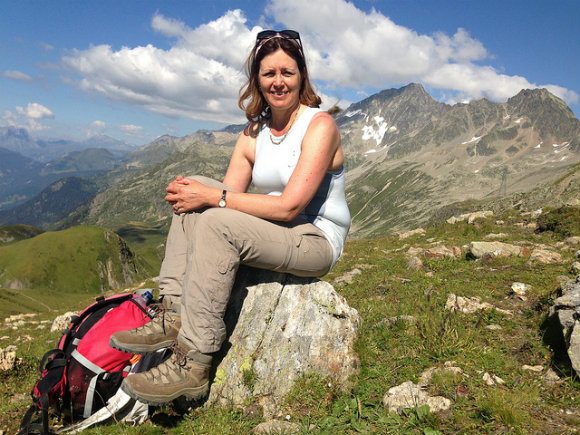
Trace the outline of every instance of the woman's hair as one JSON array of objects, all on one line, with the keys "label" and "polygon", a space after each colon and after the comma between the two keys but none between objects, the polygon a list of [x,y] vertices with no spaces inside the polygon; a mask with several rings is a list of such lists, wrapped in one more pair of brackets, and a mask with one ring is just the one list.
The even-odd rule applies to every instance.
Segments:
[{"label": "woman's hair", "polygon": [[241,109],[245,111],[249,123],[244,131],[247,135],[255,135],[261,126],[270,119],[271,114],[267,103],[259,88],[259,72],[260,64],[263,58],[281,49],[296,61],[301,78],[299,97],[300,103],[312,107],[319,107],[321,103],[320,97],[316,94],[310,81],[302,48],[298,40],[281,37],[274,37],[264,40],[257,40],[255,45],[245,63],[245,67],[248,80],[241,89],[238,104]]}]

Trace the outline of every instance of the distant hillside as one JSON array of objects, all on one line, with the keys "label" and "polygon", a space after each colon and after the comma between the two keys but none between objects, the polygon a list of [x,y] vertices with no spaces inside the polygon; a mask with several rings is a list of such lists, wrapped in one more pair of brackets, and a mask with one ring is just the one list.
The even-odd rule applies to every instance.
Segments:
[{"label": "distant hillside", "polygon": [[97,186],[92,182],[76,177],[68,177],[55,182],[45,189],[35,197],[20,205],[10,210],[0,211],[0,225],[19,224],[26,224],[45,228],[56,222],[69,217],[69,215],[92,200],[97,192]]},{"label": "distant hillside", "polygon": [[118,229],[131,221],[138,221],[155,224],[171,215],[171,210],[164,200],[166,185],[178,175],[191,175],[202,174],[209,177],[221,179],[226,170],[236,137],[234,133],[218,132],[209,134],[202,132],[183,138],[163,137],[131,156],[130,171],[117,170],[109,174],[109,185],[97,195],[91,205],[89,213],[84,222]]},{"label": "distant hillside", "polygon": [[45,176],[40,175],[43,168],[42,164],[32,159],[26,157],[18,153],[5,148],[0,147],[0,210],[8,208],[22,202],[32,195],[40,191],[44,187],[55,180],[49,175]]},{"label": "distant hillside", "polygon": [[6,245],[12,243],[18,242],[18,241],[34,237],[39,234],[43,233],[43,230],[32,226],[26,225],[14,225],[10,226],[0,227],[0,246]]},{"label": "distant hillside", "polygon": [[15,289],[34,288],[44,288],[65,293],[70,292],[94,293],[116,288],[123,288],[151,274],[147,265],[137,258],[121,238],[111,231],[96,227],[82,226],[56,232],[46,232],[30,239],[20,241],[0,248],[0,287]]},{"label": "distant hillside", "polygon": [[122,164],[123,159],[104,148],[89,148],[89,149],[77,151],[72,151],[61,158],[47,163],[43,168],[43,173],[85,173],[89,173],[110,170]]},{"label": "distant hillside", "polygon": [[91,148],[70,152],[61,158],[45,163],[26,157],[16,152],[0,147],[0,210],[7,210],[15,207],[25,202],[35,196],[52,183],[66,176],[94,179],[104,176],[109,171],[125,163],[125,154],[120,154],[104,148]]},{"label": "distant hillside", "polygon": [[135,149],[135,147],[131,145],[105,135],[98,135],[90,137],[82,141],[76,141],[63,139],[57,140],[39,140],[31,137],[25,129],[13,127],[0,127],[0,146],[40,162],[47,162],[61,158],[67,154],[74,151],[79,151],[92,148],[106,148],[112,152],[125,154]]}]

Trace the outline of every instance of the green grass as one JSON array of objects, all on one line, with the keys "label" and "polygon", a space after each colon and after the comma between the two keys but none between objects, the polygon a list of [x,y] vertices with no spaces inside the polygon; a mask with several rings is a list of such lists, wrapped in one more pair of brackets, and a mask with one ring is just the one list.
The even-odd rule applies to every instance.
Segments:
[{"label": "green grass", "polygon": [[48,292],[93,294],[110,289],[109,277],[121,285],[127,283],[129,275],[135,280],[143,278],[152,272],[153,268],[147,264],[140,262],[139,258],[125,258],[125,267],[121,261],[121,253],[125,252],[121,240],[112,232],[98,227],[80,226],[61,231],[46,232],[35,237],[0,247],[0,265],[2,269],[0,285],[12,288],[45,288]]},{"label": "green grass", "polygon": [[[356,349],[361,359],[361,372],[352,379],[352,388],[343,392],[328,379],[307,373],[296,385],[281,408],[281,415],[300,425],[303,434],[482,434],[510,433],[517,434],[571,434],[580,424],[580,383],[553,354],[550,343],[544,341],[546,313],[557,294],[560,276],[571,277],[569,269],[575,250],[560,250],[565,262],[553,265],[529,264],[527,258],[514,258],[472,261],[465,258],[435,260],[424,259],[424,269],[419,271],[408,270],[405,254],[410,246],[427,248],[439,240],[447,246],[463,246],[490,233],[508,233],[504,241],[509,243],[542,244],[554,247],[564,238],[563,234],[551,231],[536,234],[531,230],[515,226],[522,218],[514,214],[503,216],[505,224],[497,225],[494,218],[483,220],[474,225],[464,223],[426,227],[427,234],[400,241],[395,237],[348,241],[343,259],[324,280],[331,281],[356,267],[364,271],[349,284],[337,284],[336,288],[360,314],[363,320]],[[117,425],[89,430],[88,434],[136,434],[147,433],[248,434],[262,419],[250,405],[247,410],[198,408],[179,418],[168,408],[159,409],[151,421],[138,429]],[[28,405],[28,398],[14,395],[29,391],[34,377],[28,373],[49,346],[45,341],[53,336],[41,330],[33,340],[18,348],[25,364],[12,372],[1,374],[0,430],[14,431],[16,420]],[[417,382],[422,372],[430,367],[442,367],[447,360],[463,370],[463,375],[437,371],[428,387],[429,394],[445,396],[453,402],[451,410],[433,415],[424,407],[407,410],[400,415],[386,412],[381,402],[388,389],[409,380]],[[514,312],[510,315],[493,310],[473,314],[451,313],[444,308],[448,293],[479,298],[499,308]],[[546,383],[540,374],[522,370],[524,364],[559,370],[562,382],[555,384]],[[515,280],[531,285],[526,302],[509,296],[511,285]],[[497,376],[506,382],[502,385],[486,386],[482,379],[484,371]],[[385,321],[391,316],[413,315],[414,321]],[[153,242],[140,241],[142,247],[149,249],[159,243],[158,234],[153,234]],[[17,336],[15,331],[0,330],[0,335]],[[245,380],[250,385],[253,381],[250,371]],[[500,330],[487,329],[491,325],[500,325]]]}]

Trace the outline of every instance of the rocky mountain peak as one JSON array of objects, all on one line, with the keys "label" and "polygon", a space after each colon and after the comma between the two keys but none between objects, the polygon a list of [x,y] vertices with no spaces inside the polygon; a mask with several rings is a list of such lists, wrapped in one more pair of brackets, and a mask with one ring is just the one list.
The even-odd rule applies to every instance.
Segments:
[{"label": "rocky mountain peak", "polygon": [[[547,90],[548,89],[523,89],[513,97],[507,100],[507,106],[514,109],[525,111],[536,111],[541,108],[537,106],[543,106],[544,110],[548,109],[551,111],[561,112],[565,113],[568,118],[575,119],[574,114],[565,102]],[[545,106],[549,104],[549,108]]]},{"label": "rocky mountain peak", "polygon": [[580,122],[565,102],[545,89],[524,89],[507,101],[506,106],[511,115],[516,116],[526,116],[530,121],[533,127],[537,129],[543,138],[561,138],[570,143],[572,148],[580,149]]}]

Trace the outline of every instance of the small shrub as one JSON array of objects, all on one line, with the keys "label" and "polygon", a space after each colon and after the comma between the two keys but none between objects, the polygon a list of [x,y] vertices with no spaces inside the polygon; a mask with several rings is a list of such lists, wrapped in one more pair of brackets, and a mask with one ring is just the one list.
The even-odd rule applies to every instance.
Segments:
[{"label": "small shrub", "polygon": [[542,233],[540,232],[550,231],[565,237],[576,235],[580,235],[580,207],[576,206],[564,206],[557,209],[550,210],[540,215],[537,222],[538,226],[537,232]]}]

